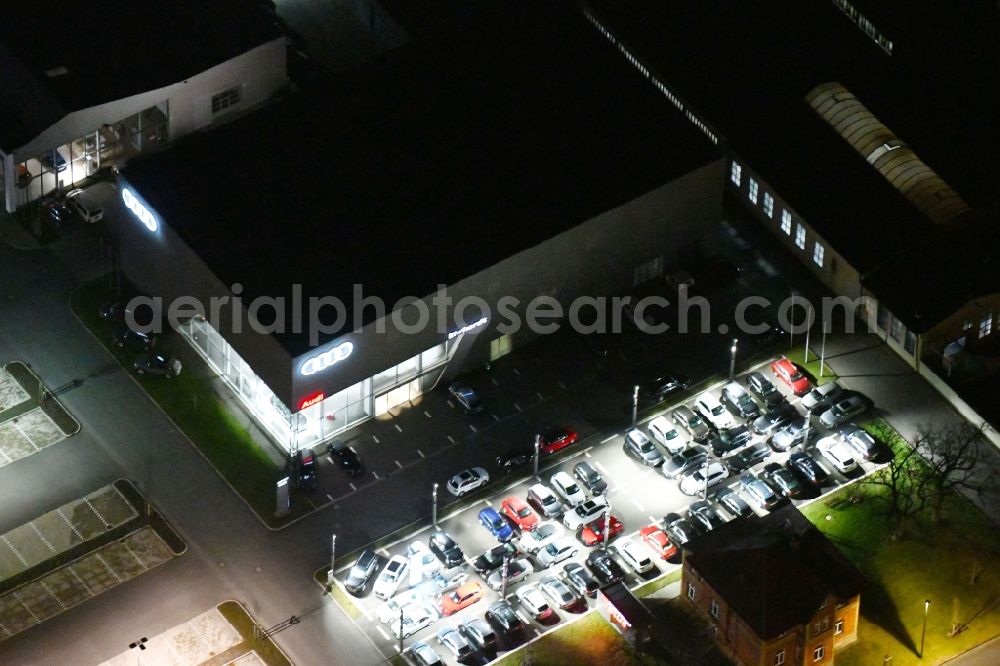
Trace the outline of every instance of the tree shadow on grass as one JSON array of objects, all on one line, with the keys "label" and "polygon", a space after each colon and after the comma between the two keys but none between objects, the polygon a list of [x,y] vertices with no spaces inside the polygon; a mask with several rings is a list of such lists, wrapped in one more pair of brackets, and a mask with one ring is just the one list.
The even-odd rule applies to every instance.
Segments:
[{"label": "tree shadow on grass", "polygon": [[900,645],[914,654],[918,654],[915,642],[908,629],[901,621],[895,604],[882,587],[875,585],[869,585],[862,594],[861,613],[865,618],[885,631],[897,641]]}]

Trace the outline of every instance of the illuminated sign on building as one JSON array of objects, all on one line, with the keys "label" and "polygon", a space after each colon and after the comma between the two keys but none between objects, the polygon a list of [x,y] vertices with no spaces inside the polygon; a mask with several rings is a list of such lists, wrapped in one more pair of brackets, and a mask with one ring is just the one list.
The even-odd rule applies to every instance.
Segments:
[{"label": "illuminated sign on building", "polygon": [[122,198],[125,205],[151,232],[155,232],[158,228],[158,224],[156,219],[152,212],[139,201],[129,188],[126,187],[122,189]]},{"label": "illuminated sign on building", "polygon": [[482,318],[470,324],[468,324],[457,330],[453,331],[448,334],[448,339],[450,340],[464,333],[471,331],[484,325],[488,322],[486,317],[482,317]]},{"label": "illuminated sign on building", "polygon": [[349,357],[353,350],[353,343],[346,341],[333,348],[309,358],[302,363],[299,370],[300,374],[307,376],[315,374],[324,370]]},{"label": "illuminated sign on building", "polygon": [[317,404],[323,401],[326,395],[322,392],[317,392],[317,393],[300,401],[299,406],[300,411]]}]

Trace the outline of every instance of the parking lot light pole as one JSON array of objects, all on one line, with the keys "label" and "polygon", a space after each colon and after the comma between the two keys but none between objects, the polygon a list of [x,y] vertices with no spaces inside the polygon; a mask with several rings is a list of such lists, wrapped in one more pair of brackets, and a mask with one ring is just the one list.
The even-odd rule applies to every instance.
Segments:
[{"label": "parking lot light pole", "polygon": [[506,600],[506,595],[508,572],[508,566],[510,558],[509,555],[505,554],[503,559],[501,575],[501,600]]},{"label": "parking lot light pole", "polygon": [[398,648],[401,655],[404,649],[404,606],[401,605],[399,611],[399,644]]},{"label": "parking lot light pole", "polygon": [[602,536],[602,540],[603,542],[602,547],[605,552],[607,551],[608,541],[610,530],[611,509],[609,501],[606,506],[604,521],[604,528]]},{"label": "parking lot light pole", "polygon": [[712,457],[707,455],[703,474],[704,476],[704,495],[703,499],[707,501],[709,482],[708,484],[709,474],[709,467]]},{"label": "parking lot light pole", "polygon": [[919,658],[923,659],[926,630],[926,627],[928,611],[930,603],[930,600],[925,600],[924,605],[923,624],[922,628],[920,649]]},{"label": "parking lot light pole", "polygon": [[733,337],[732,342],[730,349],[730,361],[729,380],[733,382],[735,375],[735,364],[737,348],[738,339]]},{"label": "parking lot light pole", "polygon": [[437,526],[437,515],[438,483],[434,481],[432,488],[432,526],[436,528]]},{"label": "parking lot light pole", "polygon": [[534,441],[534,452],[533,463],[534,475],[537,480],[539,476],[539,459],[540,455],[541,435],[536,433]]},{"label": "parking lot light pole", "polygon": [[331,534],[331,541],[330,568],[328,574],[328,591],[332,590],[332,588],[334,581],[336,540],[336,534]]},{"label": "parking lot light pole", "polygon": [[636,426],[637,418],[637,410],[640,387],[638,384],[633,387],[632,406],[632,415],[631,424],[633,428]]},{"label": "parking lot light pole", "polygon": [[808,408],[806,418],[806,423],[804,431],[803,440],[801,444],[802,450],[806,449],[809,443],[810,432],[811,426],[811,421],[813,410]]},{"label": "parking lot light pole", "polygon": [[819,374],[820,378],[824,377],[825,359],[825,350],[827,331],[827,326],[824,320],[822,330],[821,357],[820,369]]}]

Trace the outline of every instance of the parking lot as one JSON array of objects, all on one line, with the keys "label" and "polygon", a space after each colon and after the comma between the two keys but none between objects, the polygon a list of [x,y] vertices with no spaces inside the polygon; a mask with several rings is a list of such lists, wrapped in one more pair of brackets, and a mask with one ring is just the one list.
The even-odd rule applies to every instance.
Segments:
[{"label": "parking lot", "polygon": [[[665,561],[640,538],[639,531],[650,524],[665,529],[664,517],[673,512],[687,519],[689,506],[702,497],[681,493],[678,480],[665,478],[660,466],[645,466],[637,456],[625,453],[624,432],[586,437],[590,432],[581,432],[582,441],[549,458],[540,459],[539,479],[547,484],[557,470],[573,474],[574,465],[584,460],[592,465],[609,485],[605,494],[612,515],[625,526],[621,533],[609,539],[608,550],[619,563],[630,586],[638,585],[678,566],[679,556]],[[481,599],[445,618],[438,618],[403,641],[408,647],[419,641],[429,644],[448,664],[457,661],[435,638],[442,628],[459,624],[473,618],[483,618],[486,609],[500,597],[471,566],[478,556],[498,545],[498,539],[480,523],[477,513],[487,507],[499,509],[505,497],[527,498],[529,485],[536,484],[530,463],[512,476],[511,483],[495,486],[488,496],[463,503],[460,509],[442,510],[437,525],[455,540],[465,555],[461,564],[448,569],[435,557],[437,576],[414,574],[405,576],[398,589],[403,603],[423,602],[439,612],[442,597],[464,583],[479,583],[484,591]],[[843,437],[820,423],[823,408],[813,408],[806,443],[780,452],[767,445],[770,437],[757,434],[739,448],[718,456],[728,468],[739,453],[765,442],[768,456],[740,472],[728,470],[728,477],[708,490],[708,502],[722,520],[738,519],[713,499],[721,488],[730,488],[758,515],[768,510],[741,486],[740,475],[749,471],[759,475],[766,464],[777,463],[783,467],[792,453],[803,452],[819,463],[830,478],[818,488],[796,473],[796,479],[802,486],[801,494],[790,500],[800,505],[876,468],[879,458],[869,461],[856,454],[857,469],[845,474],[835,468],[836,462],[818,452],[815,445],[830,436],[842,444]],[[526,608],[518,603],[517,592],[524,586],[537,585],[547,574],[564,578],[563,568],[568,561],[582,563],[599,545],[585,546],[576,530],[563,528],[565,538],[575,544],[571,558],[545,568],[535,555],[518,553],[529,561],[534,571],[523,581],[508,585],[506,597],[528,628],[515,640],[497,642],[501,653],[595,605],[593,600],[576,594],[577,602],[567,609],[557,607],[552,598],[544,597],[556,612],[540,622],[531,617]],[[388,607],[371,594],[375,574],[356,603],[365,616],[358,622],[387,656],[399,648],[393,630],[400,620],[398,609]],[[670,414],[678,404],[692,405],[705,394],[719,398],[724,381],[707,388],[675,394],[638,426],[645,433],[652,418]],[[415,542],[427,542],[433,529],[429,526],[377,551],[379,572],[393,555],[405,555]],[[808,414],[799,397],[770,370],[770,358],[753,368],[771,381],[799,417]],[[641,574],[624,562],[617,548],[628,538],[655,564],[653,569]],[[488,651],[465,659],[461,663],[485,663],[496,655]],[[736,425],[745,421],[730,407],[726,413]],[[877,413],[870,409],[856,419],[860,423]],[[688,445],[691,435],[678,427],[679,435]],[[341,585],[349,572],[346,567],[337,573]],[[511,543],[517,545],[522,537],[515,528]],[[670,458],[662,443],[654,443],[655,448]],[[737,377],[738,383],[746,387],[746,373]],[[446,477],[441,479],[440,492],[444,498]],[[488,466],[490,473],[496,475],[495,466]]]}]

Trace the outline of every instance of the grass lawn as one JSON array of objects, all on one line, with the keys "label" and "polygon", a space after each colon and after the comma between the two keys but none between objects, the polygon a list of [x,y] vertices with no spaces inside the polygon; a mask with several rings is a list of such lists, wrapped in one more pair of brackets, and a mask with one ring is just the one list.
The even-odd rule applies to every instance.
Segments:
[{"label": "grass lawn", "polygon": [[591,611],[576,621],[548,634],[536,641],[520,649],[511,652],[494,662],[494,666],[518,666],[522,664],[544,664],[548,666],[579,666],[583,664],[598,664],[604,666],[630,665],[643,663],[634,654],[622,636],[595,611]]},{"label": "grass lawn", "polygon": [[[135,377],[146,392],[192,441],[218,471],[263,521],[272,526],[280,526],[305,511],[306,503],[292,498],[292,514],[283,519],[275,519],[275,483],[284,475],[250,435],[244,426],[218,397],[209,384],[194,368],[187,367],[178,377],[170,380],[154,376],[139,376],[131,367],[137,352],[128,349],[122,350],[112,343],[113,327],[98,317],[99,306],[111,299],[101,280],[76,289],[71,298],[71,305],[77,316],[124,368]],[[168,354],[188,344],[177,334],[170,330],[157,344],[158,351]]]},{"label": "grass lawn", "polygon": [[837,376],[833,371],[828,364],[824,364],[823,376],[820,378],[820,358],[819,354],[815,353],[816,347],[816,341],[811,339],[810,344],[809,362],[805,362],[805,344],[797,345],[785,354],[788,359],[805,369],[807,373],[814,381],[818,385],[824,384],[837,378]]},{"label": "grass lawn", "polygon": [[[838,500],[858,489],[853,486],[803,509],[803,513],[827,535],[868,578],[872,586],[862,593],[859,642],[837,654],[837,664],[878,664],[886,654],[892,657],[892,665],[933,664],[970,648],[1000,632],[1000,533],[973,505],[956,493],[946,504],[942,524],[935,526],[924,520],[911,524],[905,537],[892,542],[882,503],[872,496],[882,489],[864,487],[864,499],[858,504]],[[923,661],[918,655],[925,600],[930,600]],[[954,637],[947,636],[954,624],[966,626]]]},{"label": "grass lawn", "polygon": [[239,603],[232,601],[228,601],[218,605],[218,611],[236,628],[243,640],[242,647],[247,650],[253,650],[267,666],[292,666],[291,663],[269,637],[258,641],[254,634],[254,621]]},{"label": "grass lawn", "polygon": [[663,574],[648,582],[638,586],[632,590],[633,595],[639,598],[643,598],[648,596],[672,583],[680,581],[682,573],[681,567],[669,573]]}]

